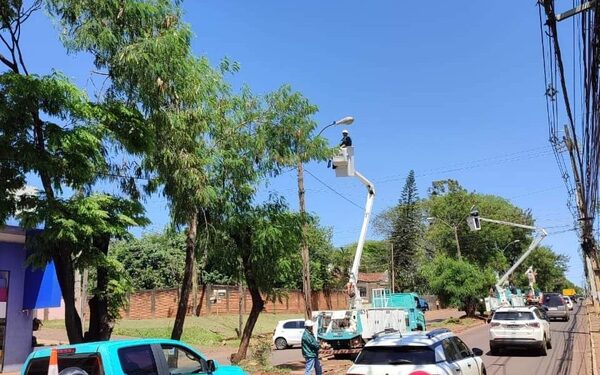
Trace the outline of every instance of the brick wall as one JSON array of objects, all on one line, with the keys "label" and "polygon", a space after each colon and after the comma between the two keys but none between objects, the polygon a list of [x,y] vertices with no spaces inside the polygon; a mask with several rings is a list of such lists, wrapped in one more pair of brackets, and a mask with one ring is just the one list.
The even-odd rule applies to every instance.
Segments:
[{"label": "brick wall", "polygon": [[[178,289],[163,289],[161,290],[140,291],[129,295],[129,307],[122,311],[122,318],[130,319],[170,318],[175,316],[178,302]],[[188,305],[188,315],[192,315],[194,306],[196,306],[195,315],[220,314],[238,314],[240,309],[240,289],[236,286],[227,286],[207,285],[198,289],[196,296],[191,294]],[[274,313],[303,313],[304,309],[303,294],[299,291],[294,290],[290,291],[282,291],[282,297],[274,301],[265,302],[265,312]],[[329,293],[313,292],[313,310],[344,309],[348,307],[348,299],[346,294],[340,291],[333,291]],[[244,289],[241,294],[241,308],[243,313],[249,313],[251,306],[251,298],[249,293]]]}]

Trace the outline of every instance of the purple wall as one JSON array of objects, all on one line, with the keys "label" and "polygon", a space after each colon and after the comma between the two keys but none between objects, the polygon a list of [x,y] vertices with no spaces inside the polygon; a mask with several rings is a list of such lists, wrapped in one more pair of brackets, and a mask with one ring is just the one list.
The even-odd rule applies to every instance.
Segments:
[{"label": "purple wall", "polygon": [[25,257],[26,253],[22,244],[17,244],[0,242],[0,270],[6,271],[10,271],[7,311],[4,367],[2,372],[18,371],[28,355],[31,351],[32,329],[32,318],[31,311],[27,311],[23,312],[22,308],[23,304],[23,293],[25,281]]}]

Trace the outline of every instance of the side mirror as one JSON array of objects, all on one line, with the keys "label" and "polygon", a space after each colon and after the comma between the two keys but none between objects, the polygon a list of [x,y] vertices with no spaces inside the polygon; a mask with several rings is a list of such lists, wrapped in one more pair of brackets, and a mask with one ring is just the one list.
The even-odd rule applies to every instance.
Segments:
[{"label": "side mirror", "polygon": [[477,348],[472,348],[472,352],[474,356],[482,356],[484,354],[482,349]]},{"label": "side mirror", "polygon": [[209,374],[215,372],[216,370],[216,368],[214,360],[208,360],[207,363],[207,371]]}]

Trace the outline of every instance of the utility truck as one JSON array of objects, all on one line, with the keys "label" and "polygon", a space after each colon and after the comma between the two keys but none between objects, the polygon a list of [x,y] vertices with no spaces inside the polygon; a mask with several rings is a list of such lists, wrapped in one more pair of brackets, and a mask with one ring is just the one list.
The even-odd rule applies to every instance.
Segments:
[{"label": "utility truck", "polygon": [[[526,300],[524,295],[519,289],[507,287],[509,278],[519,265],[521,265],[534,249],[538,247],[541,241],[548,235],[544,228],[503,221],[480,217],[477,209],[473,205],[470,215],[467,220],[467,224],[472,231],[477,231],[481,229],[481,222],[487,222],[527,229],[535,231],[536,234],[528,248],[514,264],[502,276],[498,278],[495,287],[495,295],[485,298],[486,310],[492,312],[501,307],[512,306],[517,307],[526,305]],[[532,286],[530,277],[530,286]]]},{"label": "utility truck", "polygon": [[375,186],[354,168],[354,146],[340,148],[338,155],[334,156],[332,163],[337,177],[356,177],[367,188],[367,197],[363,221],[352,266],[349,273],[349,281],[345,287],[349,298],[349,308],[345,310],[313,312],[313,317],[316,321],[316,330],[317,338],[331,347],[334,355],[349,354],[355,354],[359,352],[366,342],[380,333],[392,331],[405,332],[413,330],[426,330],[424,315],[420,309],[418,296],[410,293],[392,293],[388,290],[382,289],[373,290],[373,306],[363,306],[363,301],[357,285],[359,269],[364,245],[375,194]]}]

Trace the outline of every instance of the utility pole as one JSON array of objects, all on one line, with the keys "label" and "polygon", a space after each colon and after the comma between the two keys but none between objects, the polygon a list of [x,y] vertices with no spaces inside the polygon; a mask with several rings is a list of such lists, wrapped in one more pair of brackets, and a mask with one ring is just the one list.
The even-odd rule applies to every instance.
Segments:
[{"label": "utility pole", "polygon": [[[304,314],[306,320],[312,319],[312,295],[310,279],[310,267],[309,250],[307,240],[308,230],[308,226],[306,218],[305,199],[304,176],[303,160],[305,155],[302,150],[297,150],[297,155],[298,159],[297,166],[297,179],[298,185],[299,207],[302,222],[301,241],[302,276],[303,286],[303,292],[305,308]],[[350,125],[354,121],[353,117],[349,116],[333,122],[322,129],[317,135],[318,138],[326,128],[337,125]],[[297,140],[301,140],[299,136]]]},{"label": "utility pole", "polygon": [[307,235],[308,229],[306,220],[305,203],[304,172],[302,161],[300,160],[297,165],[299,206],[302,223],[302,238],[301,247],[302,269],[303,292],[305,308],[304,314],[306,319],[312,319],[312,300],[311,296],[310,273],[309,252],[307,240]]},{"label": "utility pole", "polygon": [[391,280],[391,284],[390,289],[392,293],[395,292],[395,282],[394,257],[394,246],[393,242],[390,242],[391,252],[391,268],[390,266],[391,272],[390,271]]}]

